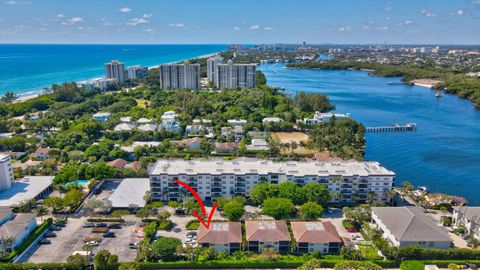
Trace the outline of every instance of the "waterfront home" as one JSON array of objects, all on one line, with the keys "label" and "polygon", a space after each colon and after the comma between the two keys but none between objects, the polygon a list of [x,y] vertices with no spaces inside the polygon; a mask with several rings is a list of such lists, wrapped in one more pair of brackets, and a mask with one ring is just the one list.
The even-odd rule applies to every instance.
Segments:
[{"label": "waterfront home", "polygon": [[250,144],[246,146],[246,149],[252,151],[267,151],[270,149],[269,146],[268,142],[264,139],[252,139]]},{"label": "waterfront home", "polygon": [[131,116],[127,116],[125,117],[121,117],[120,120],[121,122],[126,123],[130,123],[132,118]]},{"label": "waterfront home", "polygon": [[403,207],[372,207],[372,226],[380,230],[383,237],[391,242],[394,246],[399,247],[413,245],[423,248],[432,248],[445,249],[451,247],[452,241],[447,232],[444,228],[437,225],[435,221],[424,213],[420,208],[412,206],[405,206]]},{"label": "waterfront home", "polygon": [[305,124],[316,124],[329,121],[333,118],[338,119],[336,120],[341,119],[350,118],[350,113],[343,114],[339,113],[322,113],[318,111],[317,110],[314,114],[313,118],[304,118],[303,121],[301,120],[297,120],[297,122],[303,122]]},{"label": "waterfront home", "polygon": [[263,118],[262,123],[278,123],[283,122],[283,119],[276,117],[266,117],[268,118]]},{"label": "waterfront home", "polygon": [[0,209],[0,248],[5,249],[9,251],[17,247],[23,243],[27,239],[30,234],[37,226],[35,214],[30,213],[26,213],[14,214],[9,207],[1,206]]},{"label": "waterfront home", "polygon": [[236,251],[240,250],[242,239],[241,222],[212,222],[209,229],[203,226],[200,226],[197,233],[197,239],[200,246],[205,248],[209,248],[217,252],[223,251],[231,254]]},{"label": "waterfront home", "polygon": [[331,222],[319,222],[292,221],[290,224],[297,248],[297,252],[302,254],[304,253],[319,252],[323,254],[338,254],[344,242]]},{"label": "waterfront home", "polygon": [[453,208],[452,222],[457,226],[461,226],[465,227],[467,233],[466,234],[473,237],[478,240],[480,240],[480,207],[455,206]]},{"label": "waterfront home", "polygon": [[159,127],[160,130],[164,130],[176,133],[179,132],[180,128],[180,123],[178,120],[178,116],[175,111],[166,111],[161,117],[161,123]]},{"label": "waterfront home", "polygon": [[287,253],[290,249],[290,242],[291,238],[288,230],[286,222],[282,220],[277,220],[275,221],[245,221],[246,240],[248,244],[248,250],[255,252],[261,252],[263,248],[272,248],[282,253]]},{"label": "waterfront home", "polygon": [[104,122],[108,120],[111,116],[111,113],[107,112],[98,112],[92,115],[93,119],[99,122]]}]

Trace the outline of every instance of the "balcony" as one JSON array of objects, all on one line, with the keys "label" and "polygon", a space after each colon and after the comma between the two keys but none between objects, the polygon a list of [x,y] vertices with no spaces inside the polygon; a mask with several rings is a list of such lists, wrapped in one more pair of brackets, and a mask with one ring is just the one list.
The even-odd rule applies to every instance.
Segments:
[{"label": "balcony", "polygon": [[211,188],[211,192],[220,192],[223,190],[220,188]]}]

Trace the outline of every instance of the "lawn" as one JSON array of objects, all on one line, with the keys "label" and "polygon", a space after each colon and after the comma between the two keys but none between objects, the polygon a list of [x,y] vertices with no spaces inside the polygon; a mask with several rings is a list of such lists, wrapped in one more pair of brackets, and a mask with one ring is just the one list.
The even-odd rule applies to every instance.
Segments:
[{"label": "lawn", "polygon": [[367,260],[374,259],[378,259],[380,258],[375,247],[370,243],[366,242],[363,242],[358,245],[360,250],[362,253],[363,257],[367,259]]}]

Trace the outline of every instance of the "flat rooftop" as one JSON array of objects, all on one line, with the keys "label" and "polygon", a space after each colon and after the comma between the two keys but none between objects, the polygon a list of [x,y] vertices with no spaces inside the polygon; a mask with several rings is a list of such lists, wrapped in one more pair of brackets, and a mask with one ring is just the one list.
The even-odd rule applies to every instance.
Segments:
[{"label": "flat rooftop", "polygon": [[131,205],[134,204],[140,207],[144,207],[146,203],[143,198],[146,192],[150,190],[150,182],[149,178],[124,178],[120,184],[109,198],[112,203],[112,208],[127,208]]},{"label": "flat rooftop", "polygon": [[248,158],[240,158],[230,161],[217,159],[207,160],[158,160],[150,173],[151,175],[170,174],[168,175],[188,174],[234,174],[238,175],[253,174],[258,174],[265,175],[270,173],[274,173],[297,176],[304,176],[308,175],[323,176],[335,175],[352,176],[354,175],[363,176],[377,175],[382,176],[394,176],[395,173],[381,166],[378,162],[370,161],[363,162],[355,161],[329,162],[297,162],[293,161],[285,162],[275,162],[268,160],[263,160]]},{"label": "flat rooftop", "polygon": [[26,176],[19,180],[13,181],[11,188],[6,190],[0,191],[0,206],[14,206],[35,198],[51,185],[53,181],[54,176]]}]

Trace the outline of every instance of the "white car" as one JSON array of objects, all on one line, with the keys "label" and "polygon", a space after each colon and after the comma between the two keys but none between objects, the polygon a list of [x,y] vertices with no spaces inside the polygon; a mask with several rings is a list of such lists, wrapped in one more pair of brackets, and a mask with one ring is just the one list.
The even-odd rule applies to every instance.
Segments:
[{"label": "white car", "polygon": [[95,241],[91,241],[86,244],[93,247],[99,246],[99,243]]}]

